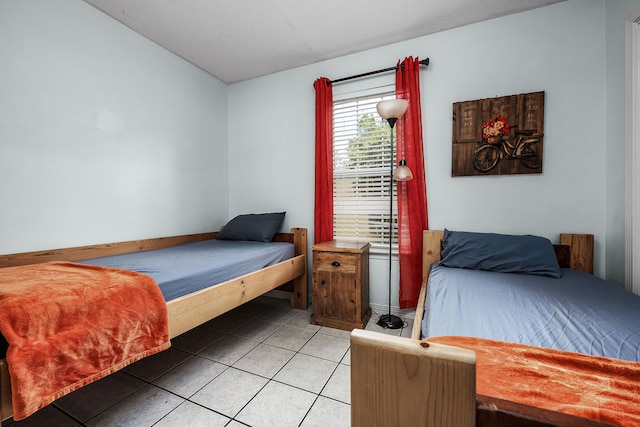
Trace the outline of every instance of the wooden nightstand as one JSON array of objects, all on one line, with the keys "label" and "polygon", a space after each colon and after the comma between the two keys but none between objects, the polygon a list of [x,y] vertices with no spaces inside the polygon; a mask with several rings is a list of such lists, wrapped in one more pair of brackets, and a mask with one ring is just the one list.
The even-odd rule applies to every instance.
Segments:
[{"label": "wooden nightstand", "polygon": [[312,246],[313,256],[312,264],[313,312],[310,321],[314,324],[347,330],[351,330],[355,328],[364,328],[371,315],[369,304],[369,243],[351,242],[327,241]]}]

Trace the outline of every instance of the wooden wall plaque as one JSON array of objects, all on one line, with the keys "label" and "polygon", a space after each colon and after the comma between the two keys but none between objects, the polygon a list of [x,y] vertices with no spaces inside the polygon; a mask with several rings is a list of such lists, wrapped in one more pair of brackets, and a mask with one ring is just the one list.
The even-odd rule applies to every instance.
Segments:
[{"label": "wooden wall plaque", "polygon": [[460,102],[453,104],[452,150],[452,176],[468,176],[542,173],[543,138],[544,134],[544,91],[530,93]]}]

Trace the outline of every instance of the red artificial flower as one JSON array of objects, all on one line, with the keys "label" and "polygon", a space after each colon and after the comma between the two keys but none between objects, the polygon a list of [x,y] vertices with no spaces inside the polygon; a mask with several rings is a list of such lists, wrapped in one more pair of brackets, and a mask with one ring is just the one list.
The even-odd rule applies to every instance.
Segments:
[{"label": "red artificial flower", "polygon": [[505,116],[499,115],[495,115],[493,121],[487,122],[483,122],[481,127],[483,131],[483,138],[486,138],[490,136],[494,136],[500,133],[504,134],[508,134],[510,131],[510,127]]}]

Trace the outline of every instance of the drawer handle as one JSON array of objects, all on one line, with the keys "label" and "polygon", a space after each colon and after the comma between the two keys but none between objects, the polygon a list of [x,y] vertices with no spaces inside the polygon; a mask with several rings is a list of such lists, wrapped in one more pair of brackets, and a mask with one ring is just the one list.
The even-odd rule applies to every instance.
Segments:
[{"label": "drawer handle", "polygon": [[340,267],[340,263],[336,261],[335,261],[330,264],[334,267]]}]

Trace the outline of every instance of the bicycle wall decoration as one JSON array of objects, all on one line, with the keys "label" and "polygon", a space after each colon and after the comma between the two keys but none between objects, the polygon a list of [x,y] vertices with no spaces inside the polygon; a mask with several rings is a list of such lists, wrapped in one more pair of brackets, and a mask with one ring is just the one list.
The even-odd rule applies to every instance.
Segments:
[{"label": "bicycle wall decoration", "polygon": [[490,171],[497,166],[498,162],[502,159],[517,159],[526,167],[532,169],[538,169],[541,164],[536,145],[540,140],[535,137],[531,137],[533,130],[515,130],[515,142],[512,143],[507,139],[511,129],[504,116],[499,115],[491,122],[484,122],[482,126],[483,130],[483,138],[486,142],[474,149],[473,166],[478,172],[485,173]]},{"label": "bicycle wall decoration", "polygon": [[542,167],[544,112],[544,92],[523,94],[455,103],[453,111],[452,166],[452,176],[521,174],[542,173]]}]

